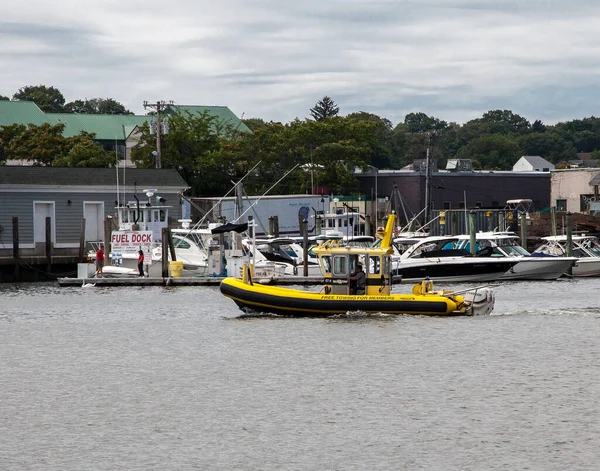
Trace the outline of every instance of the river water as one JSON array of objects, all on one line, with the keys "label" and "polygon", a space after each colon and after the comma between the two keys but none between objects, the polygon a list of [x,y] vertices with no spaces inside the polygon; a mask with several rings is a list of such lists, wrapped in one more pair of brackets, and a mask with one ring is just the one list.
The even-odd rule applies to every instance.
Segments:
[{"label": "river water", "polygon": [[600,279],[547,282],[511,282],[496,287],[496,307],[492,316],[469,318],[352,315],[322,319],[245,316],[215,288],[190,287],[86,288],[61,288],[54,284],[0,285],[0,470],[9,470],[443,470],[596,470],[600,465]]}]

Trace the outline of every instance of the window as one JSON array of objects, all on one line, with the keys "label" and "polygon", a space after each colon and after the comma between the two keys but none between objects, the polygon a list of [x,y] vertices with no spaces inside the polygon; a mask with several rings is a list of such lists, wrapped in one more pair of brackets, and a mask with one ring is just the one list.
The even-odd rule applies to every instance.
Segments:
[{"label": "window", "polygon": [[567,200],[565,199],[557,199],[556,201],[556,205],[557,211],[562,212],[566,212],[567,210]]},{"label": "window", "polygon": [[369,266],[368,264],[369,270],[369,274],[373,274],[376,275],[380,274],[380,260],[379,256],[370,256],[369,259]]},{"label": "window", "polygon": [[477,209],[478,208],[479,209],[483,207],[483,202],[479,201],[476,201],[475,205]]},{"label": "window", "polygon": [[443,205],[443,209],[445,210],[449,210],[453,208],[452,207],[451,201],[444,201]]},{"label": "window", "polygon": [[331,273],[331,256],[329,255],[325,255],[321,257],[321,263],[324,273],[329,274]]},{"label": "window", "polygon": [[188,242],[183,239],[175,237],[174,238],[174,247],[177,248],[185,249],[189,249],[192,247],[191,246]]},{"label": "window", "polygon": [[348,273],[348,258],[345,256],[334,256],[333,273],[335,275],[347,275]]}]

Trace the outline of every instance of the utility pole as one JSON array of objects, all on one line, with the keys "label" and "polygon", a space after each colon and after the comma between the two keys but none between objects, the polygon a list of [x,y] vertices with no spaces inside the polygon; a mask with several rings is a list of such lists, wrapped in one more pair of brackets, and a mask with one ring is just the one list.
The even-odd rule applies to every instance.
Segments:
[{"label": "utility pole", "polygon": [[432,177],[432,166],[430,161],[431,157],[431,144],[432,136],[437,135],[437,131],[430,131],[425,133],[427,138],[426,158],[425,187],[425,201],[424,220],[426,225],[429,221],[429,215],[431,208],[431,197]]},{"label": "utility pole", "polygon": [[[150,108],[156,111],[156,117],[155,128],[157,145],[156,156],[156,168],[162,168],[161,159],[161,135],[168,133],[168,128],[165,127],[166,121],[161,124],[161,111],[164,111],[168,106],[173,105],[173,101],[166,102],[164,101],[159,101],[155,103],[151,103],[144,101],[143,103],[144,109]],[[151,135],[153,132],[153,126],[151,122]]]}]

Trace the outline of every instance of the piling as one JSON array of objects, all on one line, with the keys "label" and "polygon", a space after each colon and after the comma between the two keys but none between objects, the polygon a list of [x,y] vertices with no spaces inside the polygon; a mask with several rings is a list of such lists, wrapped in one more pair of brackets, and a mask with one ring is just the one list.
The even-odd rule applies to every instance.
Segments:
[{"label": "piling", "polygon": [[566,217],[566,234],[567,256],[572,258],[573,254],[573,250],[572,227],[572,214],[571,212],[567,212]]},{"label": "piling", "polygon": [[13,232],[13,257],[15,261],[14,273],[15,281],[20,281],[20,262],[19,239],[19,219],[16,215],[12,218]]},{"label": "piling", "polygon": [[527,250],[528,243],[527,242],[527,213],[521,211],[520,216],[520,224],[521,246]]},{"label": "piling", "polygon": [[52,272],[51,268],[52,264],[52,225],[51,227],[52,217],[45,217],[45,253],[47,265],[47,274]]},{"label": "piling", "polygon": [[469,211],[469,224],[470,246],[470,250],[471,254],[475,255],[477,251],[476,244],[476,233],[477,229],[476,220],[476,211]]}]

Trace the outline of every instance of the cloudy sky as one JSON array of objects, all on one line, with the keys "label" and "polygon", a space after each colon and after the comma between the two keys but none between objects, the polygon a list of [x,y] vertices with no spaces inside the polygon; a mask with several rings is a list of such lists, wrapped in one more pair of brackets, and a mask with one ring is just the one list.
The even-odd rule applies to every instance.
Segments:
[{"label": "cloudy sky", "polygon": [[88,98],[113,98],[135,113],[144,114],[143,101],[171,100],[182,105],[225,105],[240,117],[286,122],[310,117],[310,108],[326,94],[339,105],[342,116],[357,111],[371,112],[398,124],[408,112],[421,112],[449,121],[463,123],[493,109],[509,109],[532,121],[538,118],[548,124],[600,114],[600,0],[361,0],[62,0],[58,2],[30,0],[3,5],[0,17],[0,95],[11,97],[21,87],[31,85],[55,86],[69,101]]}]

